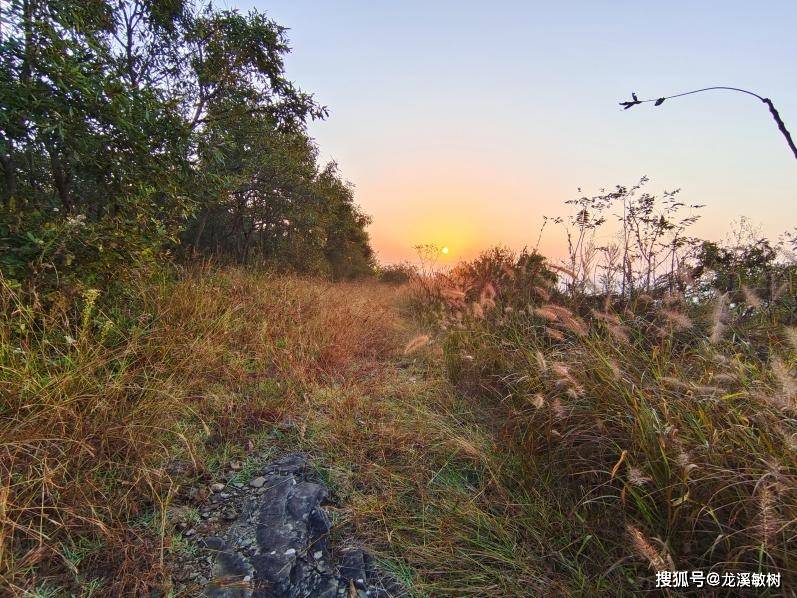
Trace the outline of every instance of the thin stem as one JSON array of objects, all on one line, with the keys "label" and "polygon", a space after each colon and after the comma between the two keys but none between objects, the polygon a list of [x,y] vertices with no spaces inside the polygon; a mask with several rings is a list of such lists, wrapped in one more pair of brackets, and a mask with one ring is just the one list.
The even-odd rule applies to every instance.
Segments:
[{"label": "thin stem", "polygon": [[[766,101],[763,97],[753,92],[739,88],[724,86],[712,86],[714,87],[709,87],[686,92],[664,97],[665,100],[713,90],[724,90],[740,92],[750,95],[762,101]],[[652,99],[638,100],[639,103],[655,102],[663,98],[654,98]]]},{"label": "thin stem", "polygon": [[635,95],[633,101],[620,103],[627,109],[637,104],[655,102],[658,106],[666,100],[685,96],[713,90],[720,90],[733,91],[746,94],[754,97],[767,105],[769,111],[779,130],[785,139],[796,160],[797,158],[797,146],[774,105],[771,100],[753,92],[744,89],[726,86],[713,86],[705,88],[694,90],[673,95],[650,99],[638,100]]}]

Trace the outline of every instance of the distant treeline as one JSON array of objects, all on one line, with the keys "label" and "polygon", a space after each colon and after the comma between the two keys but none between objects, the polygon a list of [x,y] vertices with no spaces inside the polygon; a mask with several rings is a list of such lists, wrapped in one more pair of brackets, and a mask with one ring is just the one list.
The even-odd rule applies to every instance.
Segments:
[{"label": "distant treeline", "polygon": [[307,120],[326,117],[326,109],[286,78],[283,57],[289,50],[284,28],[257,12],[246,14],[196,5],[186,0],[14,0],[0,4],[0,263],[5,279],[39,288],[71,282],[101,286],[131,270],[187,255],[210,255],[229,262],[268,262],[276,266],[345,278],[371,272],[374,257],[364,228],[369,219],[354,204],[351,186],[342,179],[334,163],[320,164],[317,147],[305,130]]}]

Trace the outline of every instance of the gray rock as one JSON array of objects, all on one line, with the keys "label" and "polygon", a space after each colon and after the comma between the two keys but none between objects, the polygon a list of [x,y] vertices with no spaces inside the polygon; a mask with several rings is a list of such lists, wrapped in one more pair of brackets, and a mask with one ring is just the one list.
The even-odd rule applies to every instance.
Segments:
[{"label": "gray rock", "polygon": [[205,591],[206,596],[217,598],[248,598],[252,596],[252,588],[250,582],[252,578],[252,567],[246,560],[236,553],[229,551],[223,551],[218,554],[213,567],[213,580],[207,584]]},{"label": "gray rock", "polygon": [[204,520],[197,532],[196,544],[201,552],[181,565],[182,571],[174,577],[202,580],[204,595],[216,598],[322,598],[351,597],[352,591],[360,598],[389,598],[407,595],[406,590],[379,569],[368,552],[352,548],[341,550],[337,555],[329,541],[331,519],[324,506],[329,500],[329,491],[301,454],[290,454],[271,462],[246,486],[230,492],[232,486],[214,485],[210,501],[199,509]]},{"label": "gray rock", "polygon": [[224,549],[226,544],[223,538],[216,536],[209,536],[201,541],[200,544],[202,547],[210,550],[214,550],[218,551]]},{"label": "gray rock", "polygon": [[238,512],[233,505],[228,505],[222,510],[221,514],[222,518],[226,521],[232,521],[238,518]]}]

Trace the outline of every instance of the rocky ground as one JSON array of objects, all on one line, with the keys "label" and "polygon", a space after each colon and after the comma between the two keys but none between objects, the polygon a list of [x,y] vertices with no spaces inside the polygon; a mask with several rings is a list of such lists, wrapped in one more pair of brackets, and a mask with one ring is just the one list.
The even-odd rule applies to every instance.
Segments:
[{"label": "rocky ground", "polygon": [[330,491],[302,454],[289,454],[269,463],[246,482],[231,481],[196,490],[194,499],[202,503],[198,509],[180,505],[169,510],[170,521],[180,530],[185,543],[181,550],[174,551],[171,564],[178,594],[219,598],[269,597],[306,597],[387,598],[407,595],[406,591],[388,575],[381,571],[370,554],[361,548],[332,546],[329,540],[331,519],[324,505],[328,504]]}]

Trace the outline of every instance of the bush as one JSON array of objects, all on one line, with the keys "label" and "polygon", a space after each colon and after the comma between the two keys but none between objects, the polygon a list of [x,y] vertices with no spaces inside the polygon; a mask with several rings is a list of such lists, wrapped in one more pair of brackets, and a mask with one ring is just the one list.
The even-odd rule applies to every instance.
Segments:
[{"label": "bush", "polygon": [[417,268],[408,263],[402,263],[383,266],[379,266],[376,271],[377,279],[381,282],[397,285],[408,284],[418,273]]},{"label": "bush", "polygon": [[586,298],[580,288],[572,295],[563,292],[564,284],[552,289],[549,270],[534,270],[535,278],[521,285],[517,261],[498,249],[435,280],[434,292],[416,296],[428,302],[421,314],[438,314],[449,377],[462,391],[503,405],[506,420],[499,423],[511,435],[506,451],[524,461],[529,492],[545,480],[547,490],[561,497],[561,508],[577,517],[596,541],[582,546],[577,567],[591,562],[589,576],[602,577],[606,563],[633,562],[612,571],[613,584],[631,584],[629,591],[646,590],[647,569],[777,571],[794,584],[797,559],[792,540],[797,522],[797,398],[795,330],[773,315],[777,305],[757,301],[752,294],[746,303],[732,303],[727,295],[710,297],[696,284],[692,297],[677,293],[620,302],[602,294]]}]

